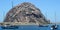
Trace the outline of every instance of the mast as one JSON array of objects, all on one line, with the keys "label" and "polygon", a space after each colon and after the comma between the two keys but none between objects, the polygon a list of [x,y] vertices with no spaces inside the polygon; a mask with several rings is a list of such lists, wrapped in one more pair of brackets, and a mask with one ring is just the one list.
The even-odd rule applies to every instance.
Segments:
[{"label": "mast", "polygon": [[55,11],[55,25],[56,23],[56,9]]},{"label": "mast", "polygon": [[45,13],[46,17],[47,22],[48,21],[47,14],[47,12],[48,8]]},{"label": "mast", "polygon": [[46,17],[45,19],[47,20],[45,21],[49,21],[47,19],[47,9],[45,13]]},{"label": "mast", "polygon": [[12,2],[12,9],[13,7],[13,0],[12,0],[11,4]]}]

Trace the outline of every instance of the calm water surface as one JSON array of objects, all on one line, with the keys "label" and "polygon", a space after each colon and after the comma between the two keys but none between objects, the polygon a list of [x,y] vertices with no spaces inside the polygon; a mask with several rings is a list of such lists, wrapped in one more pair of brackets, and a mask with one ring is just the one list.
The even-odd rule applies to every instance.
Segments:
[{"label": "calm water surface", "polygon": [[[52,30],[50,29],[51,25],[50,25],[47,27],[40,27],[36,25],[20,25],[18,29],[2,29],[0,25],[0,30]],[[60,30],[60,24],[58,28],[57,30]]]}]

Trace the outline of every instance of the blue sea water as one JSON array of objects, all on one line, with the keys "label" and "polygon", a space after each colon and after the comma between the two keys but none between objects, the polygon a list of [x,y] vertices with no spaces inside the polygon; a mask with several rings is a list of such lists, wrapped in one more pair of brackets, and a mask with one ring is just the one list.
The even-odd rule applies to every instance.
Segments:
[{"label": "blue sea water", "polygon": [[[0,25],[0,30],[51,30],[50,27],[51,29],[51,25],[48,25],[48,27],[40,27],[36,25],[20,25],[18,29],[2,29]],[[60,30],[60,26],[59,26],[57,30]]]}]

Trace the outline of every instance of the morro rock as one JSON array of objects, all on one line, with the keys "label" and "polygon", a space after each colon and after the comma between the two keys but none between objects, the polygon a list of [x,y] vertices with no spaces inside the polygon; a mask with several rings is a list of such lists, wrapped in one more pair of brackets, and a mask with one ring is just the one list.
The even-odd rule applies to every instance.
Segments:
[{"label": "morro rock", "polygon": [[32,4],[28,2],[24,2],[24,3],[18,5],[14,7],[7,13],[5,18],[4,21],[5,22],[26,22],[30,23],[30,22],[34,23],[38,22],[39,23],[49,23],[49,21],[47,21],[47,20],[43,14],[41,13],[40,9],[37,8]]}]

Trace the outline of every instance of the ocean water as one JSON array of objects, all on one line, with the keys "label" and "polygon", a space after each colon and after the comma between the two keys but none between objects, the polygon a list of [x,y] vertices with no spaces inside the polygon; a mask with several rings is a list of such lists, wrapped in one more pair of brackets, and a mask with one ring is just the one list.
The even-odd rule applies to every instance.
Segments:
[{"label": "ocean water", "polygon": [[[18,29],[2,29],[0,25],[0,30],[51,30],[51,25],[48,25],[48,27],[40,27],[36,25],[20,25]],[[58,29],[55,30],[60,30],[60,26],[59,25]]]}]

